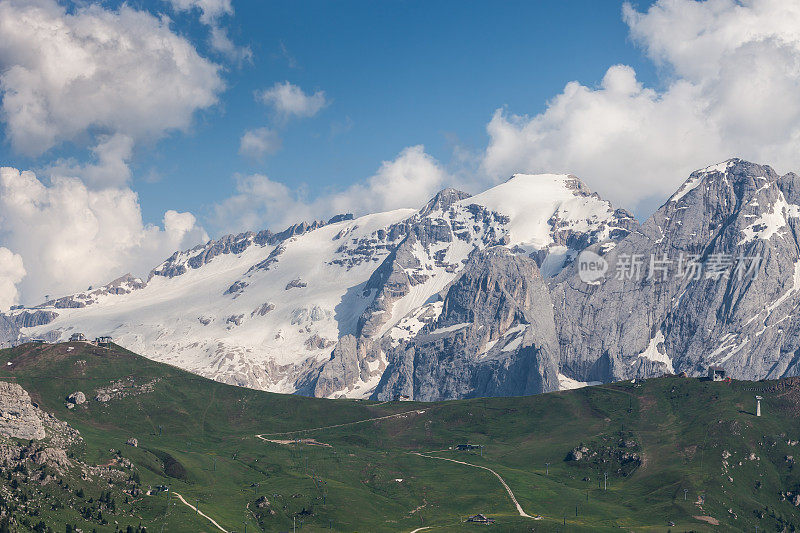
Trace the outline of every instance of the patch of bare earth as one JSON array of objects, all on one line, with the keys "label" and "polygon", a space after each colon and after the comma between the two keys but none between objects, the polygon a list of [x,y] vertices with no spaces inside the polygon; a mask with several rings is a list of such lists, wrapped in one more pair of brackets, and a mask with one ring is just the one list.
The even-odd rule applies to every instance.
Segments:
[{"label": "patch of bare earth", "polygon": [[692,517],[696,519],[713,525],[719,525],[719,520],[713,517],[704,515],[702,516],[694,516]]},{"label": "patch of bare earth", "polygon": [[274,443],[284,445],[302,444],[314,446],[333,447],[329,444],[320,442],[316,440],[311,438],[297,439],[292,440],[272,439],[264,439],[263,440]]}]

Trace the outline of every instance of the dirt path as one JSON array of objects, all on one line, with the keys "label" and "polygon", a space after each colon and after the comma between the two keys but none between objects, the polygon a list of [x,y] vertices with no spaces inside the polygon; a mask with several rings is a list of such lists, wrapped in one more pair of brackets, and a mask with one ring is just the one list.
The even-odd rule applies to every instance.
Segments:
[{"label": "dirt path", "polygon": [[187,502],[183,497],[183,496],[176,492],[172,492],[179,500],[198,514],[202,516],[208,520],[217,528],[224,533],[230,533],[221,526],[213,519],[207,515],[200,511],[194,506]]},{"label": "dirt path", "polygon": [[273,443],[282,445],[303,444],[313,446],[329,447],[332,448],[330,444],[320,442],[312,438],[294,439],[268,439],[260,435],[256,435],[256,437],[262,440]]},{"label": "dirt path", "polygon": [[262,440],[268,440],[263,437],[268,436],[288,435],[292,434],[336,428],[348,426],[367,422],[388,419],[410,414],[423,414],[427,411],[424,409],[416,409],[414,410],[406,411],[399,413],[378,417],[371,418],[350,422],[327,426],[305,429],[282,432],[257,434],[256,437]]},{"label": "dirt path", "polygon": [[506,490],[515,506],[519,514],[519,516],[529,518],[535,518],[525,513],[525,512],[517,500],[513,492],[501,476],[495,471],[487,467],[447,458],[438,457],[415,452],[411,452],[412,454],[432,459],[442,460],[464,465],[482,469],[489,471],[495,476],[496,476]]}]

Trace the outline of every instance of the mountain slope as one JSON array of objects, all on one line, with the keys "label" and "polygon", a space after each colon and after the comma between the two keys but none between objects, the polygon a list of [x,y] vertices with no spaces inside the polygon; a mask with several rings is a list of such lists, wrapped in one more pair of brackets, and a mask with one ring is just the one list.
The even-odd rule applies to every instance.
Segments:
[{"label": "mountain slope", "polygon": [[[178,252],[152,271],[147,281],[127,276],[99,289],[55,300],[33,309],[17,309],[3,318],[11,325],[4,339],[13,342],[36,337],[65,341],[74,332],[112,335],[117,342],[150,357],[223,382],[278,392],[364,397],[374,394],[388,364],[394,329],[405,318],[440,299],[439,294],[460,277],[472,253],[498,245],[535,259],[531,272],[541,268],[545,276],[557,275],[586,245],[612,246],[638,225],[628,213],[615,209],[587,189],[576,177],[563,175],[517,176],[475,197],[450,189],[442,191],[419,211],[402,210],[359,217],[336,217],[326,223],[300,224],[278,234],[263,232],[228,236],[195,249]],[[477,395],[480,386],[458,389]],[[539,392],[553,388],[548,385],[524,390]],[[509,394],[521,392],[513,387],[499,388]]]},{"label": "mountain slope", "polygon": [[[799,527],[800,477],[794,461],[800,439],[800,384],[797,379],[763,382],[710,382],[677,376],[523,397],[478,399],[430,403],[333,400],[276,394],[221,384],[139,356],[116,346],[106,349],[80,342],[54,345],[25,345],[0,352],[0,381],[14,381],[50,420],[60,420],[79,432],[80,444],[73,448],[61,472],[26,455],[0,467],[4,480],[0,519],[13,508],[14,521],[29,520],[28,532],[39,521],[59,532],[68,522],[85,531],[114,532],[119,527],[145,525],[148,531],[212,532],[211,523],[179,500],[174,492],[229,531],[287,531],[295,521],[299,530],[310,531],[411,531],[424,526],[433,531],[472,531],[475,525],[461,522],[465,516],[483,513],[496,520],[501,531],[554,531],[565,526],[571,531],[667,530],[718,531],[790,530]],[[52,441],[0,438],[0,449],[53,447]],[[500,481],[490,472],[470,465],[488,468],[500,475],[525,513],[540,520],[522,517]],[[69,407],[66,398],[79,390],[88,401]],[[762,395],[762,416],[756,418],[754,393]],[[79,462],[99,471],[84,479]],[[484,448],[459,451],[453,445],[470,443]],[[124,476],[107,483],[112,470],[123,470]],[[166,484],[172,493],[144,491]],[[0,394],[0,410],[6,411],[5,395]],[[40,475],[52,476],[47,484],[39,484]],[[601,486],[607,472],[607,491]],[[135,437],[137,447],[125,443]]]},{"label": "mountain slope", "polygon": [[794,174],[780,176],[770,167],[734,159],[697,171],[642,225],[593,194],[573,175],[518,175],[474,197],[454,189],[444,189],[419,210],[404,210],[297,225],[277,234],[266,231],[230,236],[172,256],[143,280],[127,275],[106,286],[0,316],[0,339],[9,344],[36,337],[65,340],[74,332],[112,335],[117,341],[150,357],[220,381],[271,391],[327,397],[439,400],[489,395],[520,395],[666,373],[705,374],[710,366],[721,365],[736,379],[773,378],[800,375],[800,178]]}]

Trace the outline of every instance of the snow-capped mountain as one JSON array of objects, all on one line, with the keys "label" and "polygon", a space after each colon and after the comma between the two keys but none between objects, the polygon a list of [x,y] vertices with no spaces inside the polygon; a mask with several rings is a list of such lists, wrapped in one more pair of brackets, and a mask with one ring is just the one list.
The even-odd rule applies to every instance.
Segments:
[{"label": "snow-capped mountain", "polygon": [[[526,359],[534,343],[545,343],[548,362],[546,376],[532,375],[525,392],[558,389],[558,350],[554,325],[543,337],[532,324],[540,318],[533,310],[549,297],[544,283],[567,267],[579,252],[590,245],[608,251],[639,226],[630,214],[599,198],[573,175],[517,175],[476,197],[451,189],[443,190],[419,210],[405,209],[359,217],[337,216],[327,222],[302,223],[277,234],[266,231],[233,235],[175,254],[152,270],[147,280],[125,276],[101,288],[53,300],[34,308],[18,309],[0,317],[0,341],[17,342],[28,337],[65,341],[73,332],[113,336],[117,343],[146,356],[228,383],[279,392],[352,397],[389,396],[401,390],[419,398],[452,397],[483,393],[514,394],[516,389],[499,384],[475,386],[457,383],[449,391],[436,395],[420,393],[391,381],[399,351],[417,338],[453,331],[456,296],[447,296],[448,288],[468,294],[470,289],[459,285],[467,270],[502,272],[515,267],[493,265],[497,261],[525,263],[515,270],[525,288],[514,302],[477,287],[499,312],[510,313],[493,327],[488,315],[469,328],[483,352],[464,364],[475,374],[485,373],[514,359]],[[552,304],[547,304],[548,313],[552,324]]]},{"label": "snow-capped mountain", "polygon": [[[574,378],[606,381],[671,372],[703,373],[711,365],[722,365],[734,378],[751,379],[800,375],[800,314],[796,313],[800,300],[800,177],[792,173],[779,177],[772,168],[734,159],[694,172],[655,214],[604,257],[611,267],[603,283],[588,286],[573,272],[562,272],[552,290],[561,347],[560,361],[562,372]],[[627,276],[632,257],[641,257],[641,276]],[[615,275],[614,265],[623,265],[622,276]]]},{"label": "snow-capped mountain", "polygon": [[643,225],[589,191],[576,177],[567,175],[519,175],[474,197],[453,189],[444,189],[419,210],[406,209],[354,218],[345,214],[325,222],[303,223],[276,234],[266,231],[227,236],[187,251],[178,252],[152,270],[147,280],[125,276],[103,287],[0,315],[0,342],[13,343],[29,338],[66,339],[74,332],[112,336],[120,344],[145,355],[221,381],[273,391],[311,395],[434,400],[485,395],[529,394],[599,382],[680,372],[703,375],[711,365],[722,365],[733,377],[751,379],[800,375],[800,177],[794,174],[780,176],[770,167],[733,159],[695,172]]}]

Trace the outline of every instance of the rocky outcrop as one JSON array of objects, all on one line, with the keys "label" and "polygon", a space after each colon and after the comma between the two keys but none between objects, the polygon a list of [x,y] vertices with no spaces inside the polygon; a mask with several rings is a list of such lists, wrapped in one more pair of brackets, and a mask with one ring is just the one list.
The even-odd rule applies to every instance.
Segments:
[{"label": "rocky outcrop", "polygon": [[304,288],[308,286],[308,284],[300,279],[296,279],[292,280],[285,286],[285,290],[289,290],[295,288]]},{"label": "rocky outcrop", "polygon": [[39,440],[45,438],[45,431],[41,412],[32,403],[29,395],[19,384],[4,382],[0,382],[0,436],[28,440]]},{"label": "rocky outcrop", "polygon": [[252,311],[250,316],[253,317],[257,315],[260,316],[264,316],[275,309],[275,304],[270,302],[266,302],[256,309]]},{"label": "rocky outcrop", "polygon": [[390,317],[393,304],[400,299],[407,295],[412,286],[424,281],[420,276],[409,275],[409,271],[419,269],[421,262],[412,251],[417,241],[416,237],[412,234],[405,239],[395,250],[390,253],[369,279],[363,289],[364,295],[375,294],[371,304],[363,313],[359,319],[357,332],[359,336],[370,337],[376,336]]},{"label": "rocky outcrop", "polygon": [[66,451],[60,448],[47,447],[40,449],[33,454],[33,462],[38,465],[49,465],[58,469],[62,469],[70,467],[71,463],[67,456]]},{"label": "rocky outcrop", "polygon": [[442,311],[437,320],[424,326],[416,336],[393,347],[388,354],[389,364],[373,397],[379,399],[393,399],[404,397],[426,401],[481,396],[503,396],[533,394],[558,389],[558,349],[551,301],[543,279],[533,259],[516,255],[501,247],[473,253],[460,278],[450,286],[442,303]]},{"label": "rocky outcrop", "polygon": [[360,383],[365,383],[382,372],[383,368],[380,362],[382,350],[378,344],[366,338],[357,338],[351,334],[340,338],[333,351],[330,360],[322,365],[313,387],[313,395],[317,397],[328,397],[337,393],[342,394],[353,390]]},{"label": "rocky outcrop", "polygon": [[451,188],[445,188],[436,194],[419,212],[420,216],[424,217],[429,215],[436,211],[445,212],[449,210],[455,203],[470,197],[470,194]]},{"label": "rocky outcrop", "polygon": [[37,310],[33,311],[25,310],[6,317],[12,322],[16,328],[29,328],[48,324],[58,317],[58,313],[54,311]]},{"label": "rocky outcrop", "polygon": [[84,393],[80,391],[77,391],[72,393],[67,397],[67,401],[71,403],[76,405],[80,405],[86,403],[86,397]]}]

